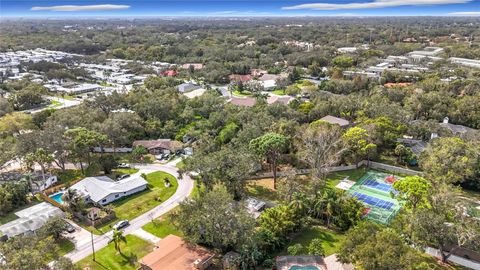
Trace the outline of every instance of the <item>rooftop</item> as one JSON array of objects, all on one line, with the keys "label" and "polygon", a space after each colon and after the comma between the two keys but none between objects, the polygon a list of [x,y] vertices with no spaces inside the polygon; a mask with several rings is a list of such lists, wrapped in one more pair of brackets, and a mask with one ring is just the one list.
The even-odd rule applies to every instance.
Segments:
[{"label": "rooftop", "polygon": [[15,213],[19,218],[10,222],[0,226],[0,232],[2,232],[9,237],[11,237],[22,234],[32,232],[40,228],[49,219],[55,216],[63,216],[64,214],[60,209],[46,202],[43,202]]},{"label": "rooftop", "polygon": [[206,249],[197,245],[193,245],[185,242],[182,238],[173,235],[169,235],[158,242],[155,250],[148,254],[140,260],[142,267],[141,269],[158,270],[186,270],[203,269],[207,268],[214,254]]}]

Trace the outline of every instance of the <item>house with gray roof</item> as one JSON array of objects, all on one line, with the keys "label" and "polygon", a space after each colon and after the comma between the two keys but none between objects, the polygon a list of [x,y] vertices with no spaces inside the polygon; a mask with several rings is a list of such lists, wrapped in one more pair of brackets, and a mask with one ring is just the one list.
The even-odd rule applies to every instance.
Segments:
[{"label": "house with gray roof", "polygon": [[178,84],[178,88],[179,92],[184,93],[189,92],[194,90],[202,88],[201,87],[201,86],[191,83],[184,83],[179,85]]},{"label": "house with gray roof", "polygon": [[106,176],[98,176],[96,177],[88,177],[78,182],[69,188],[75,190],[84,197],[86,202],[96,203],[101,205],[105,205],[119,199],[136,193],[145,190],[148,184],[141,176],[133,176],[120,180],[116,181]]},{"label": "house with gray roof", "polygon": [[46,202],[42,202],[28,208],[15,212],[15,214],[18,218],[12,221],[7,223],[0,226],[0,235],[5,235],[9,238],[19,235],[28,234],[32,234],[46,223],[49,219],[53,217],[58,216],[64,217],[65,213],[60,209]]},{"label": "house with gray roof", "polygon": [[327,123],[339,125],[341,127],[347,127],[351,124],[350,123],[348,120],[341,118],[336,117],[334,116],[328,115],[318,120],[329,122]]}]

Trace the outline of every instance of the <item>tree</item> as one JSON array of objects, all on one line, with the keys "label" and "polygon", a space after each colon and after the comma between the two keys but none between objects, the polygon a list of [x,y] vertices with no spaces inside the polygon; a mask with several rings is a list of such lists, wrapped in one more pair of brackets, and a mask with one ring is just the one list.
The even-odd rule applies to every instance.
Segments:
[{"label": "tree", "polygon": [[341,134],[342,132],[341,128],[337,125],[332,125],[326,122],[317,121],[304,128],[300,129],[299,136],[300,140],[298,140],[296,144],[298,149],[297,156],[308,164],[311,170],[312,175],[315,180],[322,183],[318,186],[323,187],[325,183],[324,180],[329,168],[339,162],[341,155],[344,150]]},{"label": "tree", "polygon": [[346,233],[345,238],[337,255],[340,262],[345,263],[353,263],[360,266],[364,269],[377,269],[381,270],[400,269],[410,269],[418,263],[418,253],[405,244],[401,236],[393,230],[388,228],[382,229],[379,225],[369,222],[361,222],[358,226],[353,228]]},{"label": "tree", "polygon": [[69,141],[68,148],[72,155],[77,158],[80,162],[81,167],[83,174],[84,172],[83,161],[86,161],[90,166],[91,162],[91,149],[94,147],[104,147],[109,141],[107,136],[103,134],[84,128],[76,128],[65,131],[64,135]]},{"label": "tree", "polygon": [[40,233],[43,237],[47,237],[51,236],[55,241],[57,241],[62,237],[62,233],[66,231],[66,222],[62,218],[57,216],[49,219],[46,222],[40,229]]},{"label": "tree", "polygon": [[420,246],[434,245],[439,251],[444,263],[448,258],[456,249],[461,247],[474,248],[478,247],[478,241],[480,241],[480,221],[466,216],[464,212],[464,206],[456,201],[458,195],[452,187],[446,184],[436,185],[435,189],[431,189],[428,199],[429,207],[417,208],[409,217],[409,226],[405,228],[407,231],[407,235],[411,235],[412,242]]},{"label": "tree", "polygon": [[394,152],[397,157],[397,162],[402,163],[400,164],[405,164],[411,160],[413,159],[414,155],[413,151],[409,148],[408,148],[401,144],[400,144],[395,147]]},{"label": "tree", "polygon": [[2,254],[4,261],[0,267],[3,269],[47,269],[48,260],[45,260],[46,256],[48,258],[56,259],[60,257],[58,248],[54,241],[51,237],[41,238],[34,235],[28,236],[20,236],[20,235],[9,239],[5,242],[0,241],[0,254]]},{"label": "tree", "polygon": [[24,161],[27,165],[27,167],[31,168],[33,167],[35,163],[39,165],[40,166],[43,180],[44,182],[46,179],[45,175],[47,167],[49,167],[54,160],[54,157],[42,148],[38,148],[34,153],[30,153],[28,154],[24,157]]},{"label": "tree", "polygon": [[300,216],[296,212],[294,208],[289,205],[280,205],[275,207],[266,209],[261,215],[259,219],[260,229],[260,233],[265,246],[268,248],[273,250],[280,247],[284,245],[289,234],[293,232],[302,222]]},{"label": "tree", "polygon": [[353,60],[351,57],[347,56],[338,56],[332,59],[332,64],[335,66],[342,68],[347,68],[352,66],[354,61]]},{"label": "tree", "polygon": [[187,240],[196,243],[200,243],[224,251],[242,246],[254,233],[255,224],[254,220],[242,204],[234,201],[231,195],[222,189],[216,189],[205,193],[203,196],[200,196],[194,200],[187,200],[180,203],[179,210],[174,212],[171,219],[174,225],[183,232]]},{"label": "tree", "polygon": [[444,137],[432,140],[420,157],[419,162],[420,166],[424,171],[428,179],[432,180],[436,183],[456,183],[461,182],[474,174],[474,168],[478,158],[475,154],[475,149],[469,144],[459,138],[453,137]]},{"label": "tree", "polygon": [[312,239],[307,248],[308,254],[318,256],[324,256],[324,252],[325,253],[322,243],[323,245],[323,240],[319,238],[315,238],[317,239]]},{"label": "tree", "polygon": [[148,152],[146,148],[145,147],[140,145],[141,146],[136,146],[132,151],[132,155],[135,160],[142,161],[144,160],[144,156],[148,154]]},{"label": "tree", "polygon": [[34,129],[34,126],[32,122],[32,116],[24,113],[18,112],[13,112],[6,115],[0,118],[0,135],[5,136],[9,136],[16,135],[20,133],[20,131],[25,130]]},{"label": "tree", "polygon": [[277,163],[282,153],[286,152],[288,145],[288,139],[284,136],[279,134],[273,133],[267,133],[262,136],[257,138],[250,141],[250,149],[251,149],[260,156],[266,157],[267,161],[271,166],[271,169],[273,173],[274,189],[276,189],[277,171]]},{"label": "tree", "polygon": [[354,127],[349,129],[344,133],[342,137],[346,146],[347,150],[346,152],[358,166],[358,162],[363,158],[369,159],[372,154],[376,151],[376,145],[372,143],[369,143],[369,136],[366,130],[359,127]]},{"label": "tree", "polygon": [[290,255],[294,256],[298,255],[302,255],[304,251],[304,247],[299,243],[292,245],[287,248],[287,253]]},{"label": "tree", "polygon": [[114,242],[115,250],[121,254],[122,254],[121,247],[121,245],[120,245],[123,241],[123,243],[127,243],[126,237],[123,235],[123,231],[115,229],[113,230],[112,241]]},{"label": "tree", "polygon": [[70,212],[82,212],[85,208],[85,201],[83,197],[74,189],[67,189],[65,193],[62,196],[62,200],[67,207]]},{"label": "tree", "polygon": [[431,191],[431,186],[429,182],[424,178],[420,176],[407,176],[401,180],[397,181],[393,184],[394,189],[398,191],[397,197],[401,200],[406,202],[405,207],[408,209],[414,209],[414,210],[418,207],[424,207],[428,206],[428,195]]},{"label": "tree", "polygon": [[65,257],[60,257],[54,262],[53,266],[53,270],[79,270],[80,268],[74,265],[72,261],[69,258]]}]

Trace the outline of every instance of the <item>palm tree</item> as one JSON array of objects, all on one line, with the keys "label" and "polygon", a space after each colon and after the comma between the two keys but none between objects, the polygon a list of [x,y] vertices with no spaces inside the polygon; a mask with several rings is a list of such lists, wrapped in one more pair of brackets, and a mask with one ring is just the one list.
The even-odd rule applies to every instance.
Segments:
[{"label": "palm tree", "polygon": [[115,246],[115,250],[122,254],[120,246],[121,241],[122,242],[127,243],[125,236],[123,235],[123,231],[122,231],[115,229],[113,231],[112,241],[113,241]]}]

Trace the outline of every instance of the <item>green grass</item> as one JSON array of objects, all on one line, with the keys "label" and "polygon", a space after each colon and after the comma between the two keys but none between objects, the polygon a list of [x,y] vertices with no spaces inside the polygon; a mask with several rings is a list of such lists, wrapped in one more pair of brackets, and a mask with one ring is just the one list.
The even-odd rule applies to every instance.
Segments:
[{"label": "green grass", "polygon": [[167,214],[158,219],[155,220],[143,226],[142,229],[160,238],[163,238],[171,234],[179,236],[183,236],[182,232],[176,229],[174,225],[172,223],[169,218],[169,214],[167,212]]},{"label": "green grass", "polygon": [[62,239],[58,240],[57,244],[59,248],[59,255],[62,256],[74,250],[75,249],[75,245],[69,240],[64,238],[60,238]]},{"label": "green grass", "polygon": [[285,90],[283,89],[279,89],[271,91],[272,94],[281,95],[286,95]]},{"label": "green grass", "polygon": [[339,182],[347,177],[348,177],[348,180],[355,181],[355,182],[358,180],[366,173],[367,169],[368,168],[361,168],[352,170],[336,172],[330,173],[327,177],[327,185],[330,187],[335,187]]},{"label": "green grass", "polygon": [[11,212],[3,216],[0,216],[0,225],[2,225],[17,219],[18,217],[13,213],[15,212]]},{"label": "green grass", "polygon": [[54,100],[50,100],[50,104],[49,107],[54,108],[59,107],[63,104],[61,102]]},{"label": "green grass", "polygon": [[17,219],[19,217],[15,215],[15,212],[17,212],[35,205],[41,202],[41,200],[39,197],[35,196],[32,196],[30,202],[23,206],[15,208],[15,209],[5,215],[1,216],[0,217],[0,225],[2,225]]},{"label": "green grass", "polygon": [[185,164],[183,160],[179,162],[176,164],[176,167],[180,169],[184,169],[185,168]]},{"label": "green grass", "polygon": [[71,169],[63,171],[58,169],[53,170],[53,174],[57,175],[59,182],[64,184],[66,183],[70,183],[70,182],[86,177],[82,174],[81,170],[71,170]]},{"label": "green grass", "polygon": [[252,96],[252,95],[249,91],[245,91],[241,92],[237,90],[236,90],[231,93],[235,96],[243,97]]},{"label": "green grass", "polygon": [[[94,232],[104,233],[110,230],[110,226],[120,220],[126,219],[130,220],[146,212],[159,205],[173,195],[177,189],[178,185],[177,181],[174,176],[167,173],[158,171],[147,175],[148,189],[143,191],[111,203],[112,208],[116,214],[117,218],[111,221],[99,228],[94,230]],[[168,189],[164,185],[164,178],[169,178],[171,185]],[[86,229],[92,230],[92,228],[90,227]]]},{"label": "green grass", "polygon": [[140,170],[136,168],[116,168],[118,169],[113,169],[112,172],[118,174],[131,174],[129,175],[137,173]]},{"label": "green grass", "polygon": [[345,236],[341,233],[322,227],[315,226],[315,227],[308,228],[302,231],[295,236],[286,247],[282,252],[282,254],[287,254],[287,247],[293,245],[297,244],[301,244],[304,248],[308,247],[309,243],[314,239],[318,238],[322,240],[322,246],[325,252],[325,256],[327,256],[336,253],[340,249],[341,243]]},{"label": "green grass", "polygon": [[91,255],[75,264],[82,269],[88,268],[92,270],[103,270],[107,269],[112,270],[135,270],[139,268],[138,260],[139,260],[153,250],[153,245],[146,241],[132,235],[127,235],[126,238],[127,243],[120,243],[122,254],[117,252],[114,247],[114,242],[110,243],[105,247],[96,252],[96,261],[94,262]]}]

